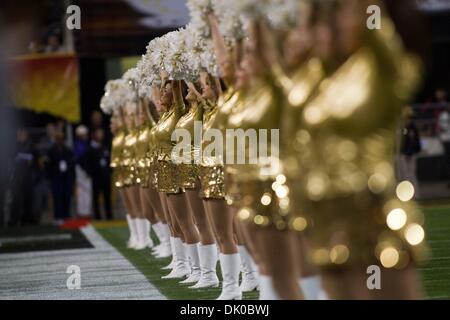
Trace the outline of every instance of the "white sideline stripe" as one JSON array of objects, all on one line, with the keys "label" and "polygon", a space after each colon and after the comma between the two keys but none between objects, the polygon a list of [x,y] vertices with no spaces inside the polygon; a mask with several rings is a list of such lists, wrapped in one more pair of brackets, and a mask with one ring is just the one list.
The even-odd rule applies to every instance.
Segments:
[{"label": "white sideline stripe", "polygon": [[[162,300],[167,299],[147,279],[142,273],[138,270],[112,246],[102,238],[92,226],[87,226],[81,230],[95,248],[16,253],[0,254],[0,300],[21,299],[19,300],[40,299],[46,300],[53,299],[69,300],[74,299],[78,300],[117,299],[141,299]],[[81,270],[81,290],[69,290],[66,286],[66,282],[70,274],[65,273],[69,265],[78,265]]]},{"label": "white sideline stripe", "polygon": [[68,240],[72,239],[72,235],[70,234],[58,234],[54,235],[50,234],[48,235],[31,236],[17,237],[12,237],[0,238],[0,248],[3,244],[12,243],[21,243],[50,241],[61,240]]}]

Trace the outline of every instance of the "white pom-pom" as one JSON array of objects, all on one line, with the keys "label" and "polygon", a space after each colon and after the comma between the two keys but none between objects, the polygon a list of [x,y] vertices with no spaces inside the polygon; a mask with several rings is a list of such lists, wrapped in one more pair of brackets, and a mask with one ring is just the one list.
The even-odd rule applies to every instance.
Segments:
[{"label": "white pom-pom", "polygon": [[242,17],[237,5],[234,0],[214,0],[212,4],[214,12],[218,19],[219,29],[221,33],[224,37],[227,42],[232,45],[234,41],[242,39],[245,36],[243,28]]},{"label": "white pom-pom", "polygon": [[300,10],[300,0],[266,0],[267,3],[264,9],[266,17],[271,25],[274,29],[285,29],[294,26],[298,21],[299,14]]},{"label": "white pom-pom", "polygon": [[187,6],[190,12],[191,19],[190,23],[193,29],[202,37],[206,38],[210,36],[210,29],[207,20],[207,14],[212,11],[212,2],[214,1],[208,0],[187,0]]}]

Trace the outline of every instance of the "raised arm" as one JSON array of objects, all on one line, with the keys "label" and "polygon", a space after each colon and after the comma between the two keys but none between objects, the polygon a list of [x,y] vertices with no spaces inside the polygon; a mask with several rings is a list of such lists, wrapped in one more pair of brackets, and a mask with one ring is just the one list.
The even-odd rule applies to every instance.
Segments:
[{"label": "raised arm", "polygon": [[235,78],[235,68],[234,64],[233,57],[227,46],[224,38],[219,29],[219,25],[218,20],[214,13],[208,13],[208,21],[211,31],[214,46],[215,54],[217,58],[219,66],[220,73],[222,78],[229,84],[234,82]]},{"label": "raised arm", "polygon": [[181,88],[182,82],[179,80],[173,80],[172,83],[173,103],[174,103],[175,111],[178,115],[178,116],[182,116],[185,112],[186,108],[184,102],[182,94],[182,86]]}]

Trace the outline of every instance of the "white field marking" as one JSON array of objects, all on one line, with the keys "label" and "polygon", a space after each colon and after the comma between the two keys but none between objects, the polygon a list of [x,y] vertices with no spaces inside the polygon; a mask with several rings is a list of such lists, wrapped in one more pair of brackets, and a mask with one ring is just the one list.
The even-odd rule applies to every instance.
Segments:
[{"label": "white field marking", "polygon": [[10,237],[0,238],[0,247],[4,244],[10,244],[12,243],[17,244],[33,242],[57,241],[60,240],[68,240],[72,239],[72,235],[70,234],[49,234],[47,235],[28,236],[20,237]]},{"label": "white field marking", "polygon": [[[81,230],[94,247],[92,248],[14,253],[0,254],[0,300],[8,299],[20,299],[24,300],[33,299],[48,300],[52,299],[73,300],[124,299],[142,299],[161,300],[166,299],[147,279],[142,273],[138,270],[112,246],[102,238],[92,226],[87,226]],[[81,270],[81,290],[68,290],[66,284],[68,275],[66,271],[69,265],[79,265]]]}]

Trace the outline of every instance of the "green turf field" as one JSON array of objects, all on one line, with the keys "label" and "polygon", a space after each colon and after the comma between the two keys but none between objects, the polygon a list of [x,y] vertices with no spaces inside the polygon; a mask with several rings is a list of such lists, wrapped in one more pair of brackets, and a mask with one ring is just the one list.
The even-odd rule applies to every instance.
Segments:
[{"label": "green turf field", "polygon": [[[420,268],[425,289],[427,299],[450,299],[450,206],[435,207],[425,207],[427,238],[432,254],[428,263]],[[139,251],[129,250],[125,247],[125,243],[128,238],[128,229],[125,227],[112,227],[98,226],[97,229],[102,236],[111,244],[115,247],[145,275],[150,282],[154,285],[169,299],[214,299],[219,295],[220,289],[191,290],[185,285],[179,285],[177,280],[164,280],[160,278],[169,272],[160,269],[169,263],[171,259],[155,259],[150,255],[148,251]],[[257,299],[257,293],[244,294],[244,298],[249,299]]]},{"label": "green turf field", "polygon": [[425,214],[427,241],[431,251],[431,256],[427,264],[420,268],[427,297],[433,299],[450,299],[450,206],[443,206],[439,207],[427,207],[423,209]]},{"label": "green turf field", "polygon": [[[153,285],[159,289],[161,293],[169,299],[184,299],[188,300],[195,299],[201,300],[210,299],[214,299],[218,297],[220,293],[220,288],[202,289],[193,290],[188,288],[189,285],[182,285],[178,284],[179,280],[173,280],[161,279],[161,277],[169,273],[170,270],[161,270],[161,268],[169,264],[171,259],[156,259],[151,256],[150,252],[146,250],[137,251],[127,249],[125,244],[129,236],[128,227],[97,227],[97,231],[112,245],[130,261],[133,263],[136,268],[142,272]],[[244,299],[257,299],[257,292],[244,294]]]}]

